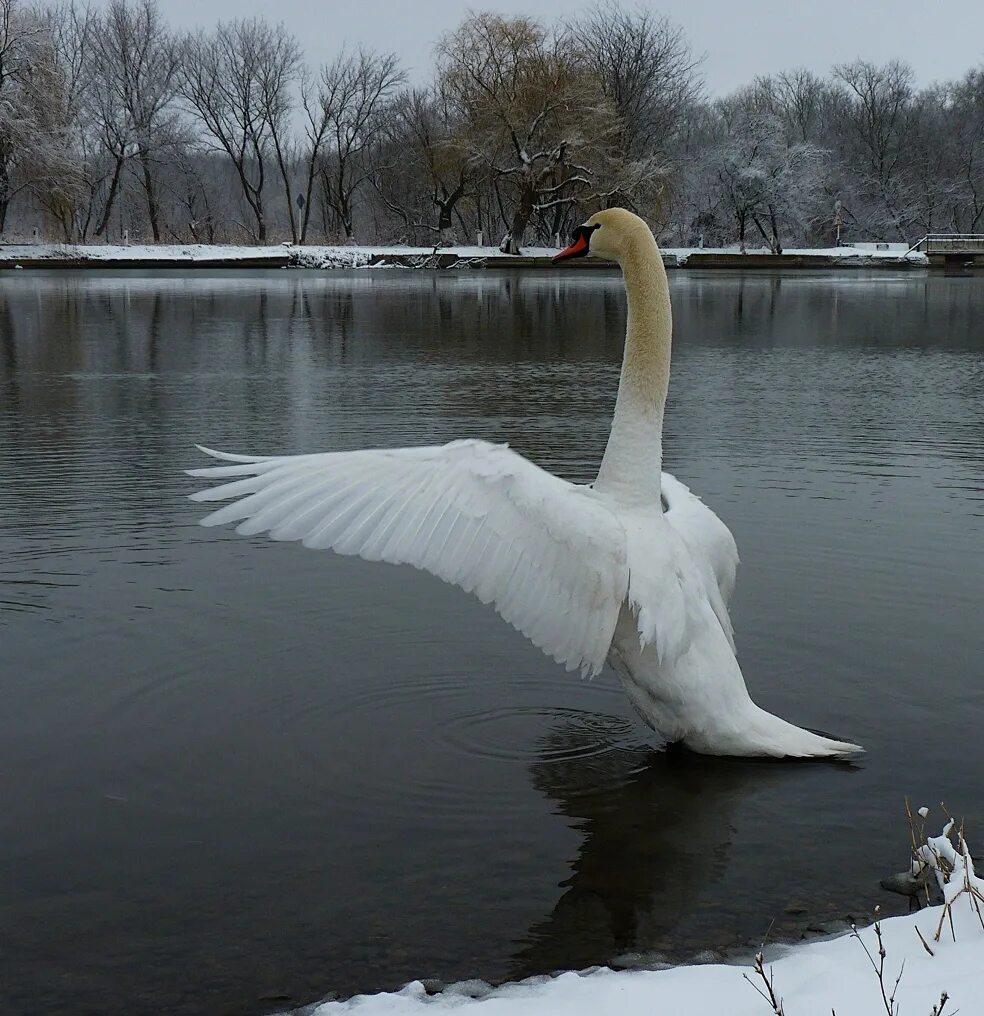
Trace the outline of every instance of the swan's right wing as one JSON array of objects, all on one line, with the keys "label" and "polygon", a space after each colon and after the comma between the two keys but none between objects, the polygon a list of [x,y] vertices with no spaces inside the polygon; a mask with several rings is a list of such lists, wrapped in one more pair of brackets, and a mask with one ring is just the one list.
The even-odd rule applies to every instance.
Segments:
[{"label": "swan's right wing", "polygon": [[705,594],[733,650],[735,649],[733,628],[727,606],[734,588],[739,559],[736,543],[730,531],[720,518],[682,483],[670,474],[663,472],[661,479],[661,489],[667,505],[664,518],[684,541],[700,571]]},{"label": "swan's right wing", "polygon": [[301,540],[305,546],[422,568],[494,605],[500,615],[549,655],[569,668],[597,674],[604,664],[628,581],[625,531],[611,510],[589,489],[555,477],[504,446],[473,440],[432,447],[267,457],[233,456],[201,449],[228,464],[189,471],[190,475],[228,481],[192,495],[194,501],[237,499],[201,520],[207,526],[239,521],[239,534],[269,533],[276,540]]},{"label": "swan's right wing", "polygon": [[732,534],[721,518],[684,484],[671,474],[664,472],[661,476],[661,488],[667,504],[665,518],[693,549],[699,549],[707,560],[713,572],[719,590],[725,604],[729,602],[734,589],[739,559],[738,549]]}]

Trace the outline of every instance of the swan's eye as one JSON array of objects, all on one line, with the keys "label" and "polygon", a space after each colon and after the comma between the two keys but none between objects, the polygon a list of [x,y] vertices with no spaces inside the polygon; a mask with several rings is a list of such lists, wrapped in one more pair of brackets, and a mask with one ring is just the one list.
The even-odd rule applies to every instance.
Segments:
[{"label": "swan's eye", "polygon": [[591,234],[596,230],[600,228],[600,223],[589,225],[584,223],[573,230],[571,244],[573,245],[578,244],[579,241],[583,241],[585,245],[589,245]]}]

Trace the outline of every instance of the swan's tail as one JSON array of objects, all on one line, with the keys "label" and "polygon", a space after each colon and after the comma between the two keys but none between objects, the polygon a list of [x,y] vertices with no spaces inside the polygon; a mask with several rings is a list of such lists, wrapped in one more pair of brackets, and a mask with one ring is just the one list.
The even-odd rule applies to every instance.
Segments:
[{"label": "swan's tail", "polygon": [[863,753],[864,749],[856,744],[831,738],[796,726],[748,702],[752,713],[747,713],[728,732],[718,731],[712,736],[706,735],[685,739],[685,743],[695,750],[711,754],[756,757],[813,759],[844,758]]},{"label": "swan's tail", "polygon": [[796,726],[755,706],[757,714],[753,721],[754,738],[759,749],[755,754],[771,757],[800,758],[832,758],[845,757],[862,753],[864,749],[856,744],[831,738]]}]

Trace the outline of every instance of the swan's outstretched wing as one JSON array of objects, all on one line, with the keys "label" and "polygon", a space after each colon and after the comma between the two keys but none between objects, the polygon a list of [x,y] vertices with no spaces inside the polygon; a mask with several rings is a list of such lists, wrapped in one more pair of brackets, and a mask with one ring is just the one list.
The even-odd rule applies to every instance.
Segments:
[{"label": "swan's outstretched wing", "polygon": [[734,588],[739,557],[735,541],[729,529],[711,509],[684,484],[665,471],[661,478],[661,488],[667,507],[663,517],[683,539],[696,563],[702,569],[706,593],[726,635],[734,648],[733,630],[727,606]]},{"label": "swan's outstretched wing", "polygon": [[422,568],[494,605],[500,615],[549,655],[569,668],[597,674],[604,664],[628,581],[624,530],[612,511],[587,487],[569,484],[501,445],[469,440],[431,447],[268,457],[237,456],[200,449],[230,464],[189,471],[190,475],[230,481],[192,495],[195,501],[237,499],[201,520],[208,526],[238,521],[241,535],[268,532],[274,540],[301,540],[305,546]]}]

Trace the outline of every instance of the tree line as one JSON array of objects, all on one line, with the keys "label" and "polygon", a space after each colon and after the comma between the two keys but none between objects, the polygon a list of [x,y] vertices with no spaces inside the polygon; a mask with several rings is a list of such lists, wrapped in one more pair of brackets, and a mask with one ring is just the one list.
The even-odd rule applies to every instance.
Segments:
[{"label": "tree line", "polygon": [[235,243],[403,242],[436,246],[481,239],[517,254],[524,244],[550,244],[596,208],[621,204],[640,212],[668,245],[831,245],[836,240],[912,241],[929,232],[984,231],[984,68],[971,69],[960,79],[919,89],[905,63],[845,62],[824,76],[798,69],[763,75],[723,99],[706,96],[699,60],[681,29],[660,13],[605,4],[555,24],[485,12],[471,13],[436,42],[429,83],[412,87],[395,54],[343,47],[332,61],[314,69],[285,27],[255,17],[182,34],[169,27],[154,0],[111,0],[98,10],[73,0],[48,5],[0,0],[0,234],[8,239],[45,238],[84,242],[119,241]]}]

